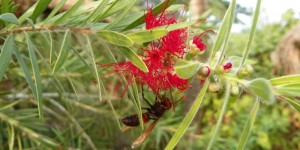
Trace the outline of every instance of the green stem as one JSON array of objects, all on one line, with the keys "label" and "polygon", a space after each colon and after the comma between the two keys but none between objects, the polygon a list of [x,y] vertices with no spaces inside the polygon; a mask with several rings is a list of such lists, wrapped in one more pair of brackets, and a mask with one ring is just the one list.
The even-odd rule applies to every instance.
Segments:
[{"label": "green stem", "polygon": [[217,123],[215,129],[214,129],[212,137],[207,148],[207,150],[210,150],[212,147],[212,145],[215,140],[215,138],[217,134],[219,131],[223,118],[229,103],[229,98],[230,94],[231,84],[227,82],[226,85],[226,90],[223,103],[222,108],[221,108]]}]

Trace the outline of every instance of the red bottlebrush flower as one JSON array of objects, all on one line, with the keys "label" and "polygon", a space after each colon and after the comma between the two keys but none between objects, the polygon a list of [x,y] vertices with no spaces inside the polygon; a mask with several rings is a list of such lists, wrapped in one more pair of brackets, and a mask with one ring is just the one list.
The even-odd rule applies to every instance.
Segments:
[{"label": "red bottlebrush flower", "polygon": [[159,15],[161,16],[155,16],[157,15],[153,14],[152,8],[149,8],[147,13],[145,17],[146,29],[148,29],[148,30],[153,28],[161,26],[173,24],[178,22],[176,20],[176,15],[172,15],[168,14],[164,11]]},{"label": "red bottlebrush flower", "polygon": [[225,70],[230,70],[232,67],[232,63],[231,62],[227,62],[223,67],[224,70],[227,71]]},{"label": "red bottlebrush flower", "polygon": [[[118,75],[125,75],[128,80],[126,87],[122,95],[125,93],[128,87],[132,82],[133,78],[139,83],[143,85],[147,85],[152,91],[153,93],[157,94],[161,91],[165,91],[173,88],[177,88],[183,91],[190,86],[187,79],[180,78],[175,74],[172,75],[171,72],[174,72],[174,66],[177,58],[183,58],[185,53],[187,36],[187,30],[188,29],[184,28],[171,31],[166,35],[156,41],[151,41],[147,48],[142,48],[144,51],[144,53],[140,55],[142,59],[148,68],[149,72],[145,73],[135,66],[130,62],[114,63],[106,66],[111,66],[114,68],[114,72]],[[177,23],[176,14],[172,14],[164,11],[159,15],[153,14],[152,8],[149,8],[145,18],[146,28],[148,30],[157,27]]]},{"label": "red bottlebrush flower", "polygon": [[187,52],[185,51],[186,45],[185,41],[187,40],[187,29],[185,28],[182,29],[180,29],[169,32],[166,36],[162,37],[161,40],[160,39],[162,45],[161,48],[162,51],[168,52],[174,55],[179,58],[183,58],[183,55]]},{"label": "red bottlebrush flower", "polygon": [[193,38],[193,44],[195,44],[200,51],[204,51],[206,49],[206,45],[205,45],[200,37],[196,36]]},{"label": "red bottlebrush flower", "polygon": [[176,74],[173,75],[169,73],[167,74],[168,82],[170,87],[169,88],[175,87],[179,89],[180,90],[184,91],[185,90],[191,86],[192,85],[188,84],[188,79],[183,79],[181,78]]}]

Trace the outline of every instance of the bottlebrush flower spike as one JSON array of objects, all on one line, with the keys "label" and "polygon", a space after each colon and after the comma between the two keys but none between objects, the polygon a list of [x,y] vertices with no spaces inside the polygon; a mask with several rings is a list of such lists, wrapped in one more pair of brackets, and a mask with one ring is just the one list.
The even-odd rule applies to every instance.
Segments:
[{"label": "bottlebrush flower spike", "polygon": [[[168,34],[157,40],[150,42],[148,46],[140,49],[144,51],[140,56],[148,68],[149,72],[145,73],[136,67],[130,62],[114,63],[106,66],[111,66],[115,69],[113,71],[118,75],[124,75],[128,79],[128,83],[122,95],[124,94],[128,87],[132,82],[134,78],[138,84],[147,85],[151,89],[153,93],[157,94],[161,91],[169,90],[172,88],[176,88],[182,91],[190,87],[187,79],[183,79],[174,74],[174,66],[177,59],[182,59],[186,52],[187,28],[183,28],[171,31]],[[159,14],[154,14],[151,6],[147,12],[145,19],[146,27],[147,31],[153,29],[153,28],[177,23],[176,14],[172,14],[165,11]]]}]

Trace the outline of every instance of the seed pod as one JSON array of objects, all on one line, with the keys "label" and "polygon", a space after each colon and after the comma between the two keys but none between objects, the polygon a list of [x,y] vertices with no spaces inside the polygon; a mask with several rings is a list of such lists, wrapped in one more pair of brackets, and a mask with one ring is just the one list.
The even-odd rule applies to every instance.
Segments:
[{"label": "seed pod", "polygon": [[242,67],[237,74],[237,76],[238,78],[242,78],[248,76],[253,73],[253,69],[251,65],[247,65],[243,67]]}]

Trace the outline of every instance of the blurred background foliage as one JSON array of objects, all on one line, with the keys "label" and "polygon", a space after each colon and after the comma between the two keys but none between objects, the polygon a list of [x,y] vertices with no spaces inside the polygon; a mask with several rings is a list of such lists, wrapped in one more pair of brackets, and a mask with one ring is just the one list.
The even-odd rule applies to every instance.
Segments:
[{"label": "blurred background foliage", "polygon": [[[125,61],[124,57],[117,51],[115,46],[106,43],[93,35],[88,36],[77,33],[72,33],[72,47],[62,70],[54,74],[51,72],[55,62],[50,60],[50,46],[55,50],[52,59],[56,59],[63,40],[64,32],[56,32],[45,31],[30,33],[30,38],[36,48],[36,53],[42,79],[43,101],[44,122],[38,119],[37,105],[15,56],[0,84],[0,149],[45,149],[49,148],[58,149],[129,149],[131,144],[142,132],[142,128],[138,127],[122,132],[124,125],[120,124],[120,119],[134,113],[135,107],[126,94],[122,99],[121,94],[124,88],[124,84],[118,76],[108,69],[98,68],[98,72],[101,82],[101,95],[103,101],[99,101],[99,94],[93,73],[93,56],[98,64],[105,64],[117,61]],[[245,149],[300,149],[300,114],[285,102],[277,100],[274,105],[262,105],[260,109],[251,135]],[[284,74],[273,74],[271,70],[273,66],[269,56],[285,33],[299,21],[293,18],[293,11],[289,11],[284,14],[281,22],[261,26],[257,30],[251,53],[250,59],[257,61],[254,73],[250,78],[262,77],[270,78]],[[210,139],[211,131],[217,120],[217,113],[222,103],[221,95],[212,94],[208,93],[201,108],[192,124],[182,139],[178,144],[176,149],[205,149]],[[220,132],[213,149],[234,149],[249,115],[254,99],[246,94],[242,94],[229,109],[225,116]],[[160,120],[151,134],[141,147],[141,149],[162,149],[168,142],[186,113],[190,103],[184,100],[176,105],[176,111],[169,110]],[[217,29],[221,19],[228,6],[228,1],[209,0],[208,6],[210,13],[203,14],[202,18],[213,18],[200,25],[201,29]],[[248,30],[231,35],[228,51],[228,55],[242,55],[242,51],[247,40]],[[27,49],[25,34],[15,34],[15,40],[27,66],[31,66]],[[129,14],[145,10],[146,6],[144,1],[138,1],[131,10]],[[80,14],[79,18],[73,20],[72,25],[80,25],[80,19],[86,17],[87,14]],[[251,11],[238,6],[237,13],[241,13],[251,15]],[[102,22],[111,22],[117,15],[113,15],[106,18]],[[43,20],[48,11],[37,19],[36,24]],[[146,97],[154,102],[154,98],[152,94],[146,93]],[[183,94],[174,95],[174,99],[179,99]],[[188,4],[187,1],[182,0],[175,3]],[[151,3],[158,4],[159,0],[155,0]],[[92,48],[94,56],[89,53]],[[237,24],[241,22],[237,18]],[[18,7],[27,10],[20,6]]]}]

